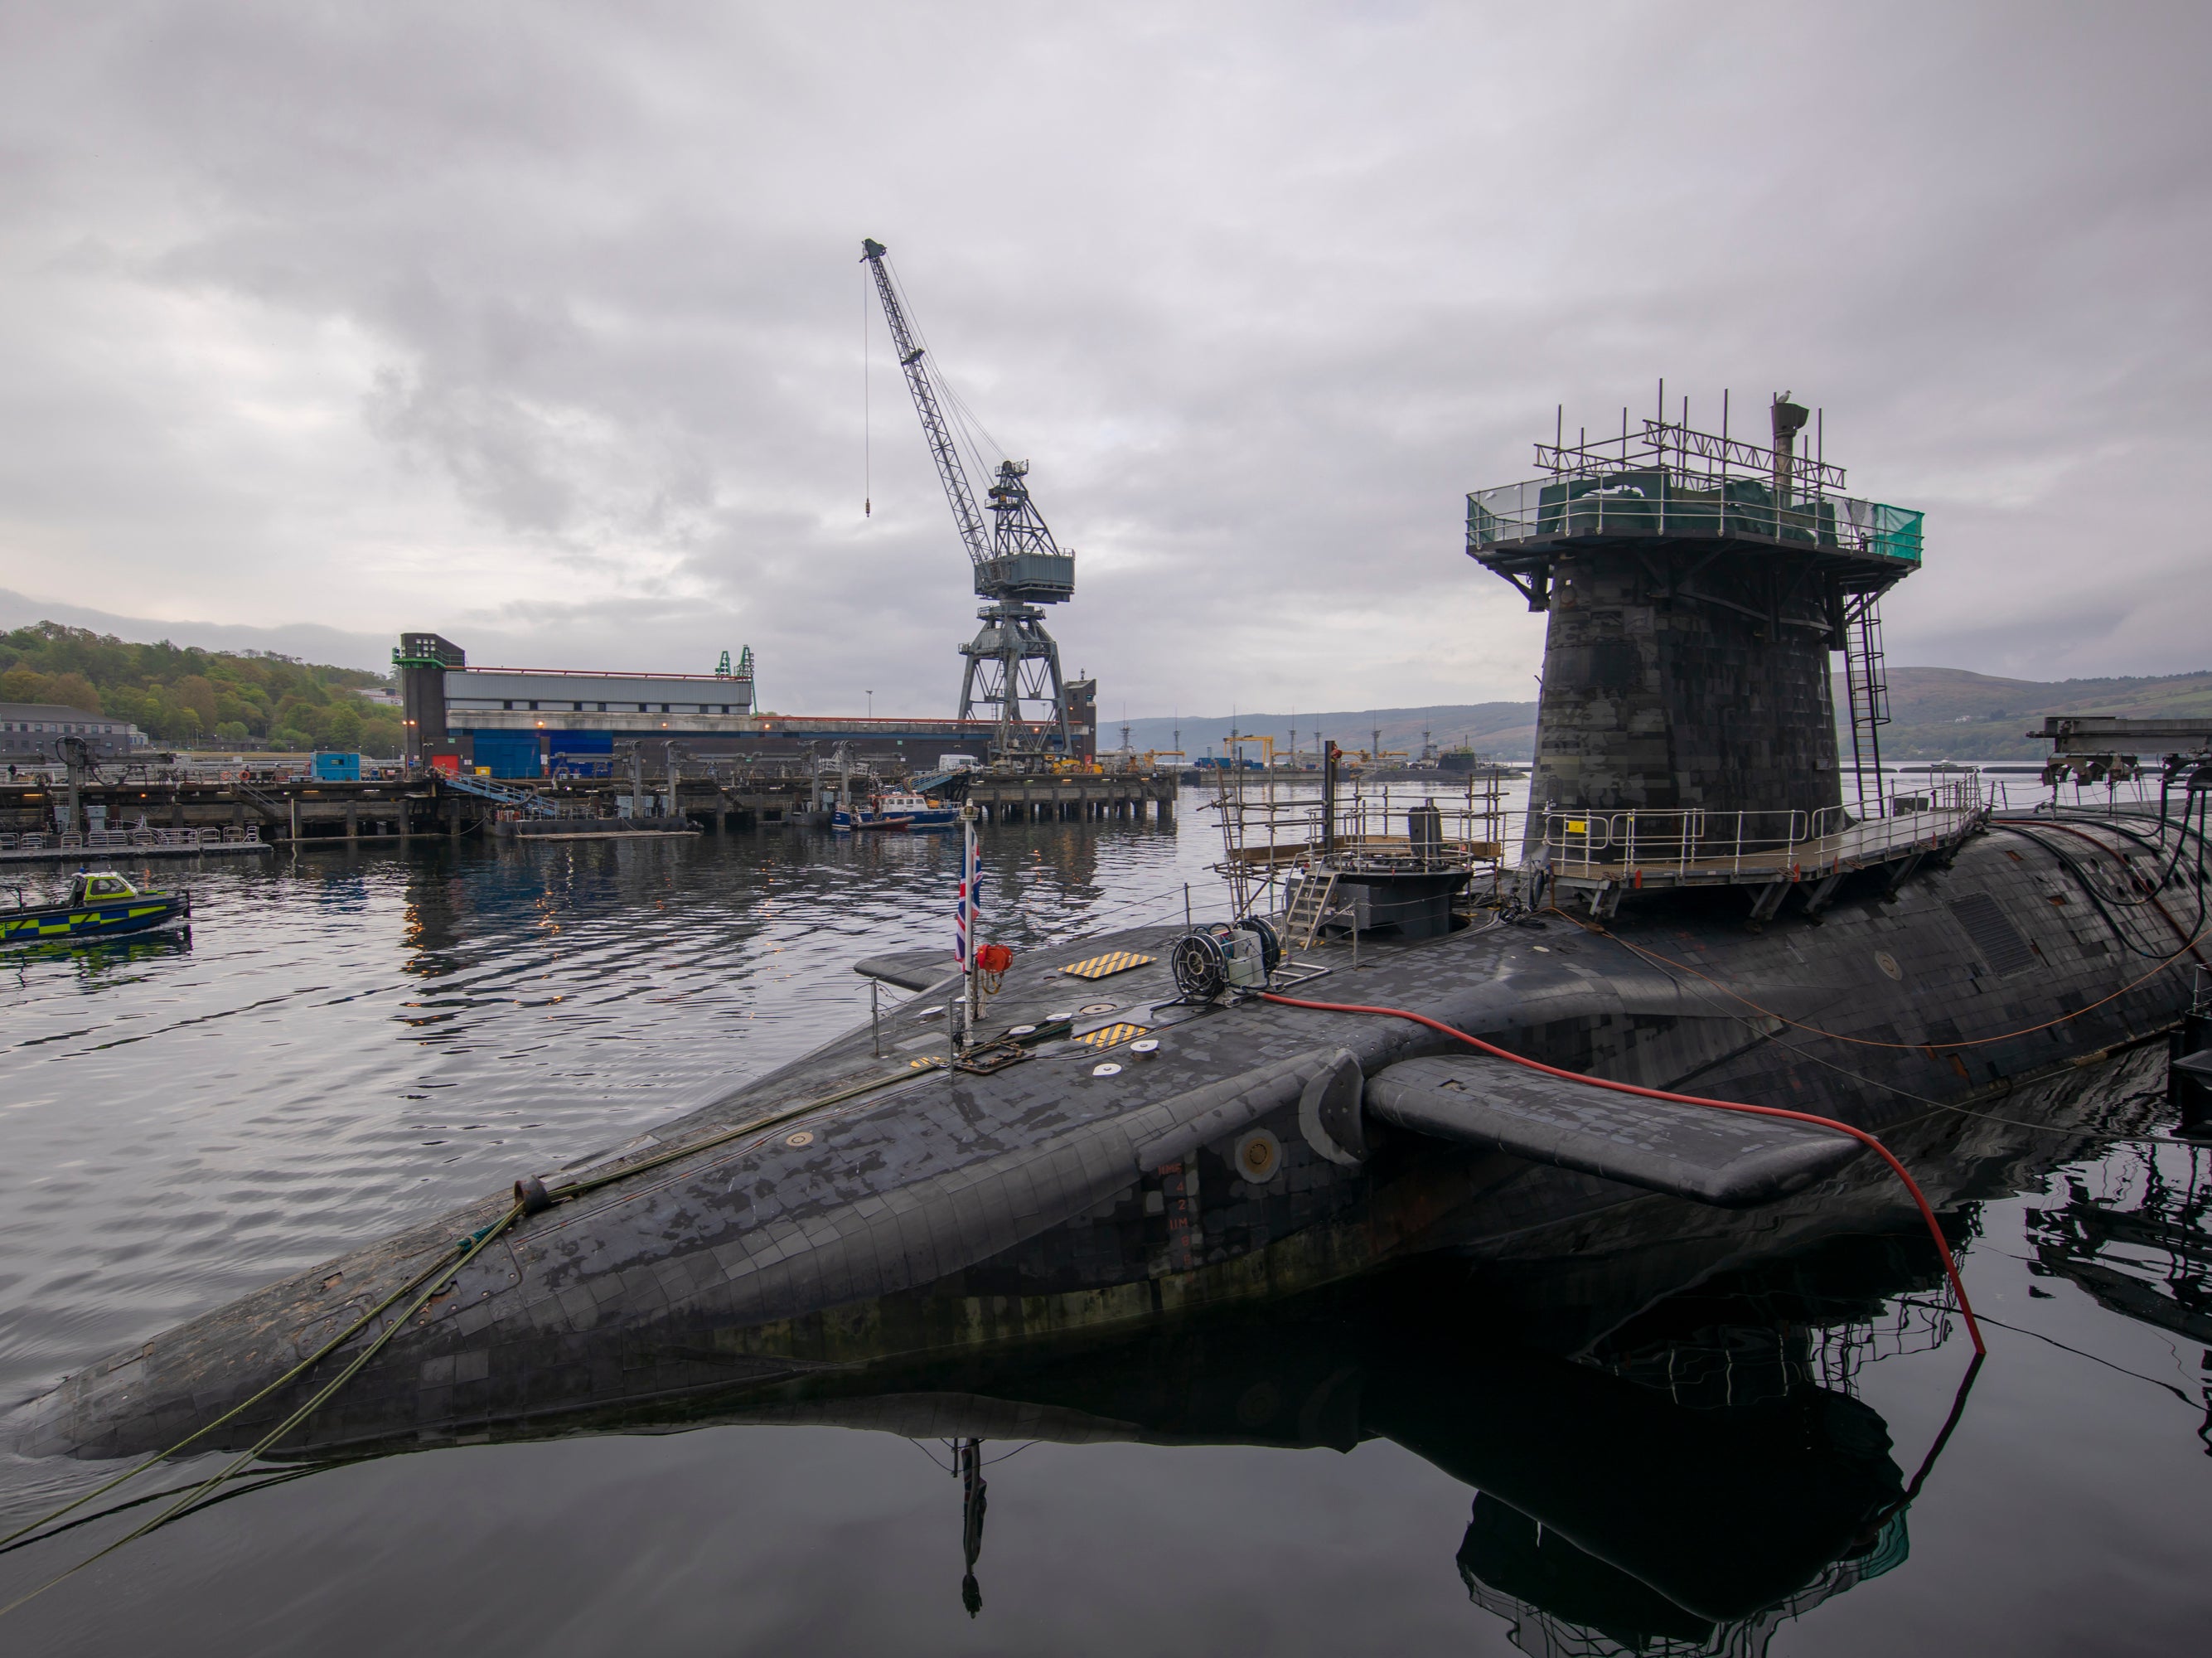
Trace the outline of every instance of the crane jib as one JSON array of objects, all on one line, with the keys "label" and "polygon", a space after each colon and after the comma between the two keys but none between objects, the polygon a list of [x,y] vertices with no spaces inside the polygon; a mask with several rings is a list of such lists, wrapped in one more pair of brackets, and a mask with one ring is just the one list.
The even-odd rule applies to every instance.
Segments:
[{"label": "crane jib", "polygon": [[1051,712],[1040,725],[1053,731],[1062,755],[1075,752],[1057,646],[1044,628],[1038,605],[1060,602],[1073,595],[1074,556],[1059,548],[1025,485],[1029,463],[1001,459],[988,494],[992,525],[988,530],[939,398],[885,262],[886,247],[870,238],[862,247],[937,471],[971,562],[975,592],[990,603],[979,615],[983,630],[961,653],[967,659],[959,717],[971,720],[978,703],[996,709],[999,753],[1010,753],[1043,745],[1024,732],[1023,703],[1046,703]]}]

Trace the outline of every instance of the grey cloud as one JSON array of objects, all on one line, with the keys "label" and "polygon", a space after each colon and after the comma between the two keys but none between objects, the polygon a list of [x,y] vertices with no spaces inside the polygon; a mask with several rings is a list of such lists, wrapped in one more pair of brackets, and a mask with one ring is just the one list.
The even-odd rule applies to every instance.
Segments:
[{"label": "grey cloud", "polygon": [[1459,552],[1463,491],[1522,476],[1559,400],[1573,425],[1648,407],[1659,375],[1709,418],[1725,385],[1747,418],[1785,384],[1824,406],[1830,452],[1868,492],[1929,509],[1929,564],[1887,606],[1893,657],[1999,671],[2151,672],[2203,665],[2179,589],[2201,594],[2203,538],[2173,501],[2206,437],[2206,129],[2194,79],[2211,30],[2192,9],[1632,8],[1127,8],[1052,14],[998,7],[310,9],[276,4],[15,8],[0,27],[0,345],[18,369],[0,389],[0,578],[28,594],[140,613],[441,628],[471,648],[577,664],[696,666],[749,641],[784,706],[940,708],[972,623],[963,558],[874,317],[872,519],[862,520],[860,236],[889,242],[939,363],[1033,473],[1043,509],[1083,558],[1078,599],[1052,619],[1070,656],[1135,710],[1519,699],[1540,647],[1540,624]]}]

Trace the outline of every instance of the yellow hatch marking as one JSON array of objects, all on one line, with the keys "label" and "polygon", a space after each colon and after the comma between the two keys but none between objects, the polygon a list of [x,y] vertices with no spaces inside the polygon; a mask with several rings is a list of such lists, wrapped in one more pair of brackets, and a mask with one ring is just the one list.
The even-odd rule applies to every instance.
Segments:
[{"label": "yellow hatch marking", "polygon": [[1117,1022],[1091,1032],[1075,1039],[1083,1044],[1099,1049],[1109,1048],[1144,1034],[1148,1027],[1131,1023]]},{"label": "yellow hatch marking", "polygon": [[1094,980],[1155,961],[1156,956],[1122,950],[1099,955],[1060,969],[1063,974]]}]

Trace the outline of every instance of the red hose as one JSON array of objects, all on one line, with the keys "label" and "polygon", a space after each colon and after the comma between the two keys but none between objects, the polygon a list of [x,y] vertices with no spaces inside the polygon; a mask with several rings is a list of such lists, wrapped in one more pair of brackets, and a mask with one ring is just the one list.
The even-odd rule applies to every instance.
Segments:
[{"label": "red hose", "polygon": [[1651,1099],[1797,1121],[1850,1136],[1876,1153],[1905,1185],[1918,1208],[1935,1243],[1977,1355],[1985,1355],[1986,1348],[1953,1256],[1931,1207],[1914,1179],[1899,1161],[1873,1134],[1838,1120],[1793,1110],[1672,1093],[1567,1071],[1511,1052],[1429,1017],[1396,1008],[1323,1003],[1261,992],[1261,1000],[1311,1010],[1391,1016],[1413,1021],[1455,1039],[1493,1056],[1561,1080]]}]

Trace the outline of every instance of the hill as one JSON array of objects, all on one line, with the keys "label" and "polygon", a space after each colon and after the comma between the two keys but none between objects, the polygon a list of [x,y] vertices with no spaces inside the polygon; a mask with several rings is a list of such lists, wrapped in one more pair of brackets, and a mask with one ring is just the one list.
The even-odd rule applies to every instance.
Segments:
[{"label": "hill", "polygon": [[[1272,736],[1279,750],[1289,748],[1293,731],[1300,751],[1314,751],[1316,732],[1347,750],[1369,750],[1378,726],[1384,750],[1418,755],[1425,729],[1440,747],[1471,747],[1481,753],[1522,762],[1534,753],[1536,704],[1532,701],[1296,713],[1243,712],[1234,716],[1134,719],[1127,722],[1133,747],[1164,751],[1176,747],[1175,732],[1180,727],[1182,750],[1194,759],[1220,751],[1231,731]],[[1101,749],[1117,748],[1121,741],[1121,723],[1102,719],[1098,735]]]},{"label": "hill", "polygon": [[380,758],[399,754],[402,733],[398,711],[366,704],[356,691],[389,683],[383,675],[269,653],[210,651],[161,643],[137,643],[44,620],[0,635],[0,700],[59,704],[130,720],[161,746],[263,745],[283,749],[357,749]]},{"label": "hill", "polygon": [[[2041,759],[2050,753],[2049,744],[2025,736],[2047,716],[2074,714],[2212,718],[2212,672],[2161,676],[2122,677],[2038,682],[1986,676],[1962,670],[1933,667],[1897,667],[1888,671],[1892,722],[1880,737],[1884,759]],[[1835,693],[1840,706],[1844,691],[1838,680]],[[1840,734],[1848,755],[1848,730]]]},{"label": "hill", "polygon": [[[1995,677],[1954,668],[1902,667],[1888,670],[1892,722],[1881,732],[1884,760],[2041,759],[2050,746],[2024,735],[2049,716],[2075,714],[2212,718],[2212,673],[2037,682]],[[1367,749],[1378,726],[1384,749],[1418,754],[1425,728],[1441,747],[1468,747],[1501,759],[1526,763],[1534,754],[1536,704],[1533,701],[1287,714],[1255,712],[1236,716],[1233,729],[1272,736],[1281,748],[1295,726],[1298,747],[1310,751],[1316,730],[1348,749]],[[1175,747],[1173,731],[1180,724],[1182,749],[1194,757],[1218,751],[1233,722],[1226,716],[1187,716],[1179,721],[1152,718],[1128,721],[1133,747],[1164,750]],[[1102,721],[1101,747],[1119,746],[1119,724]],[[1850,731],[1838,722],[1843,753],[1849,755]],[[1834,692],[1839,711],[1844,701],[1840,676]]]}]

